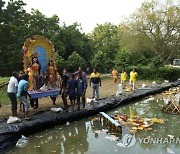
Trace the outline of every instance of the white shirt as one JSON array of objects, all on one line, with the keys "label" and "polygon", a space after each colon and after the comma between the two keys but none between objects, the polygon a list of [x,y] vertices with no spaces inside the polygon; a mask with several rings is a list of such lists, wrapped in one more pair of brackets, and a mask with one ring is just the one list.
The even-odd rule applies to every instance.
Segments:
[{"label": "white shirt", "polygon": [[7,90],[8,93],[16,93],[17,91],[18,83],[17,79],[13,76],[12,76],[9,81],[9,82]]}]

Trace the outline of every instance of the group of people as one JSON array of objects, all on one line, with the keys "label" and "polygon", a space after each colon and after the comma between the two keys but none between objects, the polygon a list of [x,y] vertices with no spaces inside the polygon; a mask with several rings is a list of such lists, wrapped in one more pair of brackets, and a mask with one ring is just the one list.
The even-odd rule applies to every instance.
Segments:
[{"label": "group of people", "polygon": [[[37,107],[38,109],[38,98],[31,98],[30,96],[30,103],[29,102],[27,98],[28,94],[28,90],[33,91],[41,91],[41,87],[45,85],[47,86],[47,90],[50,90],[56,88],[60,88],[59,94],[61,94],[65,112],[68,112],[68,100],[67,98],[69,97],[72,112],[74,112],[77,101],[77,110],[80,110],[80,102],[82,102],[83,109],[85,109],[86,95],[86,90],[88,86],[86,75],[86,74],[82,69],[80,66],[77,71],[72,73],[67,71],[69,70],[65,69],[64,69],[62,74],[60,75],[59,75],[54,63],[51,59],[48,64],[46,73],[42,76],[41,70],[41,66],[39,62],[38,61],[37,57],[33,57],[31,65],[29,67],[27,72],[25,74],[23,71],[17,72],[13,72],[11,78],[10,78],[7,90],[8,96],[10,98],[11,104],[12,116],[15,117],[17,116],[17,100],[20,100],[20,110],[23,103],[24,116],[26,120],[29,120],[30,118],[28,114],[30,104],[35,110]],[[97,71],[97,69],[94,69],[90,76],[90,81],[89,85],[91,86],[92,85],[93,92],[92,97],[96,99],[100,98],[99,97],[99,86],[101,86],[101,82],[100,75]],[[53,102],[53,105],[55,105],[57,95],[54,96],[50,96]]]},{"label": "group of people", "polygon": [[[74,113],[75,103],[77,100],[77,110],[80,110],[80,103],[81,101],[83,105],[83,109],[85,109],[86,95],[86,90],[88,86],[86,74],[82,69],[80,66],[77,72],[73,73],[68,73],[68,72],[65,68],[62,75],[61,83],[61,87],[60,92],[62,94],[62,98],[64,105],[65,110],[67,113],[67,96],[69,96],[70,101],[72,110]],[[100,74],[98,73],[96,68],[94,68],[93,71],[90,76],[90,81],[89,86],[93,85],[92,86],[93,91],[92,94],[92,98],[98,99],[99,97],[99,86],[101,86],[101,81]]]},{"label": "group of people", "polygon": [[[30,118],[28,114],[30,104],[36,110],[38,107],[38,98],[30,98],[30,103],[27,98],[28,94],[28,90],[33,91],[41,91],[41,87],[46,86],[48,91],[49,90],[55,89],[59,88],[59,94],[61,94],[65,112],[68,112],[68,96],[70,101],[71,106],[71,110],[73,113],[76,107],[79,111],[82,103],[83,110],[85,108],[86,96],[86,90],[88,86],[86,74],[80,66],[76,72],[70,72],[65,68],[60,76],[53,60],[49,60],[47,67],[46,72],[42,73],[40,64],[38,61],[38,57],[36,53],[32,56],[32,60],[26,72],[21,71],[19,72],[13,72],[8,85],[7,92],[10,99],[11,103],[12,116],[17,117],[17,99],[21,100],[20,101],[20,109],[23,103],[24,116],[26,120],[29,120]],[[90,75],[89,86],[92,86],[92,99],[99,99],[99,87],[101,87],[101,78],[96,68],[95,67]],[[130,84],[132,85],[132,89],[134,90],[138,75],[136,69],[133,69],[130,73]],[[127,72],[123,69],[120,76],[122,87],[125,87],[126,82],[127,78]],[[114,82],[116,83],[118,78],[118,71],[115,69],[113,69],[112,74]],[[50,96],[54,106],[55,105],[57,95]]]},{"label": "group of people", "polygon": [[[129,77],[130,75],[129,82],[132,87],[132,91],[133,90],[135,89],[135,85],[137,80],[138,75],[135,67],[131,72],[130,71]],[[122,69],[122,72],[120,74],[120,81],[121,79],[120,83],[121,83],[123,88],[125,88],[126,84],[127,78],[128,77],[126,72],[125,69]],[[118,71],[114,68],[112,71],[112,75],[114,83],[116,83],[118,79]]]},{"label": "group of people", "polygon": [[8,97],[9,97],[11,102],[11,106],[12,116],[15,117],[17,116],[17,97],[24,105],[24,116],[26,120],[28,120],[31,118],[28,116],[29,104],[29,103],[27,99],[28,80],[28,75],[25,75],[25,74],[21,76],[21,74],[17,72],[13,72],[8,84],[7,91]]}]

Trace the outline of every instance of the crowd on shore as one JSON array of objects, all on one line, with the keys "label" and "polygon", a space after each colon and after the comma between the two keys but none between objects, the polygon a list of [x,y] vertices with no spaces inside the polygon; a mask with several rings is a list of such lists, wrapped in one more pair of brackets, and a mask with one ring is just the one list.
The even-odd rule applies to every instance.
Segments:
[{"label": "crowd on shore", "polygon": [[[27,72],[19,71],[21,72],[13,72],[8,85],[7,92],[9,99],[10,97],[11,105],[12,116],[15,117],[17,116],[17,105],[18,99],[20,102],[20,109],[24,111],[24,117],[26,120],[30,120],[29,113],[28,115],[29,109],[30,104],[32,108],[37,109],[38,107],[38,98],[33,98],[29,95],[28,91],[41,91],[41,86],[46,86],[48,90],[58,89],[62,99],[64,107],[64,112],[68,112],[68,100],[70,100],[71,107],[71,111],[74,112],[75,110],[75,105],[77,110],[80,110],[81,106],[81,102],[83,109],[85,109],[86,97],[86,90],[89,84],[92,88],[92,99],[99,100],[99,87],[101,87],[101,79],[100,74],[95,67],[90,75],[90,80],[88,85],[87,76],[80,66],[76,72],[70,72],[66,69],[63,70],[63,73],[59,74],[57,70],[53,61],[49,61],[47,68],[47,72],[43,75],[40,71],[41,68],[38,62],[37,58],[34,58],[31,67],[29,67]],[[130,83],[132,84],[132,88],[134,91],[136,81],[138,76],[136,71],[134,68],[130,73]],[[127,78],[127,74],[123,68],[120,76],[122,87],[125,87]],[[117,70],[113,68],[112,75],[114,83],[117,83],[118,74]],[[54,105],[56,105],[56,101],[57,95],[51,95],[50,97]]]},{"label": "crowd on shore", "polygon": [[[64,105],[64,112],[68,112],[68,96],[71,104],[71,110],[73,113],[75,109],[75,105],[77,105],[77,110],[80,110],[81,105],[80,105],[82,102],[82,106],[84,110],[85,108],[86,96],[86,90],[88,86],[86,73],[83,71],[81,67],[80,68],[79,66],[78,71],[71,73],[66,69],[64,69],[62,74],[60,76],[57,71],[55,76],[57,77],[52,80],[48,76],[52,77],[52,75],[48,75],[48,73],[47,72],[45,76],[39,75],[38,79],[31,79],[31,73],[25,73],[21,71],[19,72],[13,72],[11,77],[10,78],[7,90],[8,97],[9,97],[11,102],[11,106],[12,116],[15,117],[17,116],[17,105],[18,99],[20,102],[20,107],[24,112],[24,117],[26,120],[30,120],[29,113],[28,115],[29,108],[30,104],[32,108],[37,109],[38,107],[38,98],[31,98],[29,94],[28,95],[28,91],[40,91],[40,87],[44,85],[48,86],[48,90],[57,89],[59,88],[59,96],[60,94]],[[101,86],[101,81],[100,74],[98,73],[96,68],[94,68],[93,71],[90,76],[89,86],[92,86],[92,98],[97,99],[99,98],[99,86]],[[53,103],[53,105],[56,105],[56,99],[57,95],[52,95],[50,97]],[[33,82],[30,81],[32,80]],[[42,83],[39,82],[41,81]]]}]

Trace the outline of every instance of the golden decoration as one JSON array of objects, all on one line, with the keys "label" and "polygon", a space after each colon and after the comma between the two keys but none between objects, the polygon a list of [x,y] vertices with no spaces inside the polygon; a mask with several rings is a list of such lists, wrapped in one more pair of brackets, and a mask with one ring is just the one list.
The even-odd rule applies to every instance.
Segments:
[{"label": "golden decoration", "polygon": [[28,37],[24,43],[23,50],[27,50],[24,53],[23,61],[24,65],[23,64],[24,70],[26,73],[29,65],[30,65],[31,61],[31,54],[32,56],[35,52],[35,48],[38,46],[42,46],[46,51],[46,62],[48,65],[49,60],[52,59],[55,61],[56,59],[56,54],[54,46],[51,41],[46,38],[46,37],[39,35],[34,35],[33,37],[29,38]]}]

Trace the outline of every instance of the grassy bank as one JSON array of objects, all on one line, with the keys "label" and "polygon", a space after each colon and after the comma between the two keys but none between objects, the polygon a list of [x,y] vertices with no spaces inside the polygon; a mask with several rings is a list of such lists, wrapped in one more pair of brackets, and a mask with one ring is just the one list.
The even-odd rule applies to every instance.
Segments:
[{"label": "grassy bank", "polygon": [[[138,80],[142,83],[143,83],[147,82],[152,83],[152,81],[157,81],[155,82],[160,83],[166,79],[167,80],[175,80],[179,78],[180,78],[180,69],[176,68],[172,68],[166,67],[156,68],[144,67],[140,66],[142,67],[137,67],[138,76]],[[106,90],[106,94],[102,96],[106,97],[108,96],[108,92],[108,91],[112,91],[111,86],[113,87],[115,85],[111,85],[113,84],[112,79],[111,74],[103,74],[101,75],[102,81],[102,86],[101,91],[102,93]],[[0,88],[0,101],[1,105],[6,105],[10,104],[10,101],[8,97],[7,96],[7,85]],[[0,85],[4,84],[2,83],[6,83],[9,81],[9,77],[0,77]],[[108,83],[112,83],[110,86],[106,89],[102,89],[104,88],[104,83],[105,85]],[[127,74],[129,75],[129,73],[132,69],[134,67],[130,67],[126,69]],[[114,88],[114,92],[117,87],[116,85]],[[118,68],[120,74],[120,67],[119,69]],[[120,79],[117,81],[120,82]],[[88,75],[88,79],[89,81],[89,77]],[[89,82],[88,83],[89,85]]]},{"label": "grassy bank", "polygon": [[[115,94],[116,90],[117,90],[117,86],[120,81],[119,77],[118,79],[118,82],[115,84],[114,84],[112,79],[111,74],[103,74],[101,75],[102,83],[102,87],[100,89],[100,97],[102,98],[107,97],[113,94]],[[2,88],[0,88],[0,101],[2,106],[10,104],[10,101],[8,97],[7,96],[7,85]],[[92,91],[91,87],[88,86],[87,92],[87,97],[89,98],[93,97],[91,95]],[[146,80],[142,80],[138,81],[138,82],[141,87],[141,83],[152,83],[152,81]],[[8,82],[9,78],[5,78],[0,81],[3,81]],[[88,78],[88,84],[89,86],[89,76]],[[60,99],[61,101],[61,96]]]},{"label": "grassy bank", "polygon": [[7,83],[9,81],[9,77],[0,77],[0,85],[4,83]]},{"label": "grassy bank", "polygon": [[6,105],[10,104],[10,101],[7,95],[7,91],[6,93],[7,89],[7,86],[4,86],[4,87],[0,89],[0,101],[1,105]]},{"label": "grassy bank", "polygon": [[[10,103],[9,98],[7,96],[7,91],[6,93],[7,89],[7,85],[6,85],[1,88],[0,89],[0,102],[2,105],[6,105]],[[5,84],[3,83],[8,83],[9,79],[9,77],[0,77],[0,85]]]}]

